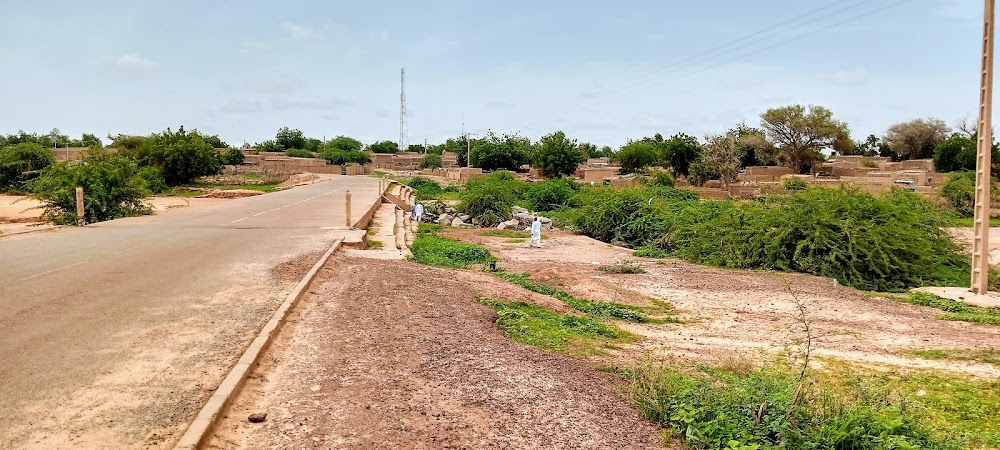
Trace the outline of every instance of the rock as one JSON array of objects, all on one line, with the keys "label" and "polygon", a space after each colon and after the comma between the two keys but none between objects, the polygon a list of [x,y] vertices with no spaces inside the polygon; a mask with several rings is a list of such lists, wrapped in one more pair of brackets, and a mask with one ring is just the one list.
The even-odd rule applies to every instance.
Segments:
[{"label": "rock", "polygon": [[452,214],[456,213],[456,211],[455,209],[450,207],[447,207],[444,209],[445,213]]},{"label": "rock", "polygon": [[254,413],[249,415],[248,420],[249,422],[254,423],[260,423],[265,421],[267,416],[267,413],[259,412],[258,413]]},{"label": "rock", "polygon": [[528,214],[529,212],[528,210],[522,207],[516,206],[512,207],[512,212],[515,214],[521,213]]},{"label": "rock", "polygon": [[479,226],[481,225],[481,221],[477,218],[472,218],[471,222],[473,226]]},{"label": "rock", "polygon": [[456,217],[451,223],[452,228],[453,227],[460,227],[466,225],[466,223],[460,218]]},{"label": "rock", "polygon": [[539,221],[543,224],[551,224],[552,220],[550,218],[539,216]]},{"label": "rock", "polygon": [[507,229],[508,226],[506,222],[500,222],[502,223],[498,224],[496,228],[499,230],[503,230]]},{"label": "rock", "polygon": [[552,230],[552,226],[550,221],[549,223],[542,223],[541,228],[544,231],[550,231]]},{"label": "rock", "polygon": [[438,219],[437,223],[442,226],[449,225],[452,221],[452,217],[448,214],[442,214]]},{"label": "rock", "polygon": [[464,222],[469,222],[471,218],[471,216],[467,214],[462,214],[457,216]]}]

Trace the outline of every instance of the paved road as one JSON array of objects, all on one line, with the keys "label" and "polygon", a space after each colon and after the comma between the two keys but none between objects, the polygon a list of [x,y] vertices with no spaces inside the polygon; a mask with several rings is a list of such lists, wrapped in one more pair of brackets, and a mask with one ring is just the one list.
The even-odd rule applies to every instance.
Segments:
[{"label": "paved road", "polygon": [[160,215],[125,219],[83,227],[0,239],[0,438],[0,447],[68,448],[73,447],[170,447],[296,280],[344,230],[344,189],[351,188],[355,217],[377,201],[377,178],[329,176],[314,184],[262,196],[227,201],[214,205],[172,210]]}]

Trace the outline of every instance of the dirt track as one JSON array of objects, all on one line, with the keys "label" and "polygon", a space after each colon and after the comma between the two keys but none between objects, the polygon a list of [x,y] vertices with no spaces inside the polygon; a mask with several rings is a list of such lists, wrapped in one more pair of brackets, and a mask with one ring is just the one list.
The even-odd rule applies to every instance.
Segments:
[{"label": "dirt track", "polygon": [[[382,261],[340,256],[330,261],[267,357],[265,363],[245,389],[207,448],[663,448],[658,426],[643,420],[623,393],[618,379],[595,368],[592,362],[551,353],[508,340],[494,324],[495,312],[476,301],[476,294],[501,296],[509,286],[483,274],[471,282],[452,271],[398,261]],[[267,421],[251,425],[246,418],[253,412],[267,412]],[[510,289],[515,298],[526,294]]]}]

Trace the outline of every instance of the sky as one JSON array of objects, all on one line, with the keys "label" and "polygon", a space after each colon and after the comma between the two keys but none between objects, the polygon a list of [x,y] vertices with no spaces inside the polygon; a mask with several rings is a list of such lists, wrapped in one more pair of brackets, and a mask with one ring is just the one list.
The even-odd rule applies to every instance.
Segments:
[{"label": "sky", "polygon": [[643,136],[720,133],[742,122],[755,126],[766,109],[790,104],[823,105],[849,124],[855,138],[882,134],[891,123],[932,116],[953,123],[977,115],[983,8],[980,0],[645,0],[536,0],[306,1],[164,0],[83,2],[72,0],[0,0],[0,133],[61,131],[70,135],[146,134],[183,126],[218,135],[232,146],[271,139],[285,125],[320,139],[346,134],[366,142],[399,139],[400,68],[406,68],[407,136],[409,143],[439,142],[462,133],[517,133],[535,139],[559,129],[575,140],[616,147]]}]

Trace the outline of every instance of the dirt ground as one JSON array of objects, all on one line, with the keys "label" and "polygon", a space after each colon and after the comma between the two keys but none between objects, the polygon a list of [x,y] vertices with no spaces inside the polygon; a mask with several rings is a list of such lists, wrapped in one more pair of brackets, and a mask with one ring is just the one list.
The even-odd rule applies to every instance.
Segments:
[{"label": "dirt ground", "polygon": [[[808,275],[716,269],[676,260],[653,260],[633,257],[629,249],[613,247],[586,237],[567,232],[547,232],[542,249],[529,248],[526,243],[508,243],[509,239],[481,236],[482,229],[447,229],[444,235],[486,245],[501,259],[499,266],[510,272],[531,272],[535,278],[587,299],[643,305],[651,298],[669,302],[677,309],[684,324],[651,325],[623,323],[618,325],[643,337],[627,353],[619,356],[624,360],[634,360],[635,354],[651,354],[666,358],[679,358],[711,361],[732,356],[733,352],[779,352],[787,349],[804,336],[792,292],[805,302],[808,319],[818,339],[814,351],[815,355],[878,368],[929,368],[956,371],[989,378],[1000,378],[1000,368],[984,363],[924,360],[907,355],[905,351],[921,349],[967,349],[976,350],[1000,348],[1000,327],[960,322],[936,320],[939,310],[896,302],[885,298],[873,297],[849,287],[834,286],[832,280]],[[626,261],[638,261],[647,273],[611,275],[597,271],[597,265]]]},{"label": "dirt ground", "polygon": [[[555,354],[508,340],[494,324],[495,312],[475,299],[481,294],[512,300],[528,295],[489,275],[427,267],[406,261],[388,261],[340,255],[330,260],[222,423],[206,449],[249,448],[663,448],[660,428],[642,419],[623,392],[620,379],[598,370],[592,361]],[[268,414],[264,423],[248,423],[248,415],[260,412]]]}]

